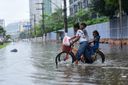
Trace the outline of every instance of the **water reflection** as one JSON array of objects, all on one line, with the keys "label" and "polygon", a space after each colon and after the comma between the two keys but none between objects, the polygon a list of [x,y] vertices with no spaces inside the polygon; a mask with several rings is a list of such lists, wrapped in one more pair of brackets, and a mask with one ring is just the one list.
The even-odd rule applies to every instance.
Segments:
[{"label": "water reflection", "polygon": [[[127,64],[128,58],[128,54],[127,52],[128,48],[126,45],[123,49],[119,49],[119,47],[115,46],[110,46],[106,44],[100,46],[102,50],[105,54],[106,56],[106,60],[105,64],[103,64],[95,63],[91,65],[88,64],[82,65],[75,66],[77,65],[67,65],[69,64],[62,65],[57,68],[56,69],[55,62],[55,57],[59,51],[60,44],[53,43],[49,42],[44,43],[24,42],[17,42],[19,43],[11,44],[7,47],[3,49],[0,49],[0,85],[127,85],[128,81],[128,62]],[[9,51],[13,48],[17,48],[19,52],[15,53],[12,53]],[[25,81],[23,82],[20,81]]]}]

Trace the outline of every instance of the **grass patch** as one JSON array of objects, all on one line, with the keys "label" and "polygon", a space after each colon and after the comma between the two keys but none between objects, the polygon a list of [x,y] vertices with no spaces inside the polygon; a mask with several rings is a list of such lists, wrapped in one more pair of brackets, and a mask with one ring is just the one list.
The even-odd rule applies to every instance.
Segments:
[{"label": "grass patch", "polygon": [[2,45],[0,45],[0,49],[5,47],[10,43],[5,43]]}]

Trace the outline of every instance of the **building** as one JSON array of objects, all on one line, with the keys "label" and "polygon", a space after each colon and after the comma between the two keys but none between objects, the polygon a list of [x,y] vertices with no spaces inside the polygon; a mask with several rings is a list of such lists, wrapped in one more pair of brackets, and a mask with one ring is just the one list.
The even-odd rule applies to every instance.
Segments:
[{"label": "building", "polygon": [[[44,14],[50,15],[52,13],[52,8],[51,8],[51,0],[29,0],[29,8],[30,8],[30,22],[32,25],[33,28],[35,24],[39,24],[40,21],[42,20],[42,12],[43,10],[42,9],[44,8]],[[41,3],[43,3],[42,5]],[[42,7],[44,7],[42,8]]]},{"label": "building", "polygon": [[6,32],[7,35],[11,35],[11,38],[14,38],[12,39],[17,38],[19,37],[19,24],[18,26],[19,23],[17,21],[16,23],[12,23],[8,24],[5,28]]},{"label": "building", "polygon": [[57,11],[55,10],[60,8],[61,10],[62,6],[63,0],[51,0],[52,13],[56,12]]},{"label": "building", "polygon": [[36,3],[42,3],[42,0],[29,0],[29,4],[30,16],[30,21],[33,26],[34,26],[34,23],[39,23],[39,22],[42,18],[41,19],[42,12],[39,10],[36,9],[42,8],[40,7],[42,6]]},{"label": "building", "polygon": [[5,21],[2,19],[0,19],[0,27],[1,25],[4,29],[5,25]]},{"label": "building", "polygon": [[76,13],[81,9],[88,9],[89,5],[91,4],[91,0],[69,0],[69,5],[70,9],[69,7],[71,17],[72,16],[76,14],[74,13]]},{"label": "building", "polygon": [[18,27],[19,32],[31,31],[30,30],[30,26],[31,28],[30,23],[31,22],[25,21],[21,21],[23,22],[19,22],[18,25],[19,29]]},{"label": "building", "polygon": [[51,0],[43,0],[44,6],[44,13],[47,15],[51,15],[52,11]]},{"label": "building", "polygon": [[29,32],[30,26],[28,25],[30,25],[28,21],[23,21],[21,22],[22,21],[13,23],[8,24],[5,28],[6,32],[7,35],[11,35],[11,38],[15,39],[20,37],[19,36],[21,32],[25,32],[25,31]]}]

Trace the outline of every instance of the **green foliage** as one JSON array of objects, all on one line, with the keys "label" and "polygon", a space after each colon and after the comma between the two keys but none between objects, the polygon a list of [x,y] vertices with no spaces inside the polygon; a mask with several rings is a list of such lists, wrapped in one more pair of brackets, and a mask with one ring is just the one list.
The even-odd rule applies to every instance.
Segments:
[{"label": "green foliage", "polygon": [[[100,15],[107,16],[110,18],[114,18],[113,17],[118,15],[119,11],[119,0],[92,0],[92,9],[96,12],[100,14]],[[122,4],[122,12],[123,12],[127,14],[128,14],[128,10],[127,3],[128,5],[128,0],[121,0]]]},{"label": "green foliage", "polygon": [[21,32],[19,36],[22,40],[23,39],[27,38],[27,36],[26,32]]},{"label": "green foliage", "polygon": [[85,23],[87,23],[89,25],[101,23],[106,22],[110,21],[109,20],[107,17],[100,17],[102,18],[97,18],[85,21]]},{"label": "green foliage", "polygon": [[6,35],[6,40],[11,39],[11,35]]},{"label": "green foliage", "polygon": [[122,7],[124,12],[128,15],[128,6],[127,8],[128,4],[128,0],[122,0]]},{"label": "green foliage", "polygon": [[[61,9],[57,9],[56,12],[50,15],[45,14],[44,16],[44,20],[42,19],[40,22],[41,23],[37,25],[32,29],[36,30],[36,35],[37,37],[41,36],[45,33],[46,33],[58,30],[63,28],[64,24],[63,25],[63,20],[64,18],[62,14],[63,10]],[[31,36],[34,37],[35,37],[35,32],[32,30],[31,29],[32,33]],[[44,27],[46,28],[43,28],[43,20],[44,22]],[[43,15],[42,17],[43,19]]]},{"label": "green foliage", "polygon": [[[3,36],[4,39],[6,35],[6,32],[2,26],[0,26],[0,35]],[[2,44],[4,43],[4,41],[1,43],[0,44]]]},{"label": "green foliage", "polygon": [[0,43],[0,49],[5,47],[10,43],[4,43],[1,45]]},{"label": "green foliage", "polygon": [[42,30],[43,30],[41,25],[39,23],[37,26],[36,24],[34,28],[29,31],[31,31],[31,35],[29,36],[33,37],[31,38],[38,37],[42,36]]},{"label": "green foliage", "polygon": [[0,26],[0,34],[6,35],[5,34],[6,32],[2,26]]},{"label": "green foliage", "polygon": [[[64,28],[64,16],[61,14],[63,14],[63,10],[61,9],[57,9],[56,12],[50,15],[46,15],[45,13],[44,18],[44,20],[42,20],[41,19],[40,25],[36,25],[35,27],[36,31],[36,35],[38,36],[42,36],[42,31],[44,35],[44,33],[46,33],[59,30],[63,28]],[[108,21],[108,18],[106,17],[97,18],[97,15],[94,10],[90,9],[86,10],[82,9],[80,10],[73,16],[69,16],[68,19],[68,27],[72,27],[74,23],[79,22],[85,22],[89,25],[90,25],[94,24]],[[42,26],[43,21],[44,21],[45,27],[45,29],[42,29],[43,25]],[[33,32],[32,34],[34,36],[35,36]],[[92,16],[95,15],[95,17]]]},{"label": "green foliage", "polygon": [[[97,18],[98,17],[95,11],[90,8],[91,9],[86,10],[82,9],[77,12],[75,16],[72,16],[68,17],[68,26],[71,27],[73,26],[73,23],[80,22],[84,22],[88,24],[89,25],[100,23],[109,21],[110,20],[106,17],[102,17],[104,16]],[[79,20],[79,21],[78,22],[78,20]]]},{"label": "green foliage", "polygon": [[[36,33],[37,38],[38,37],[42,36],[42,29],[40,25],[36,25],[35,27]],[[35,33],[34,31],[34,35],[35,37]]]},{"label": "green foliage", "polygon": [[[45,23],[45,32],[48,33],[49,32],[58,30],[63,28],[64,24],[63,23],[63,18],[64,20],[63,14],[62,16],[63,10],[61,9],[57,9],[55,13],[51,14],[50,16],[46,15],[45,16],[44,25]],[[43,21],[43,20],[42,19],[42,21]]]},{"label": "green foliage", "polygon": [[91,11],[90,10],[86,10],[82,9],[80,10],[76,13],[76,17],[80,19],[78,20],[82,22],[91,18]]}]

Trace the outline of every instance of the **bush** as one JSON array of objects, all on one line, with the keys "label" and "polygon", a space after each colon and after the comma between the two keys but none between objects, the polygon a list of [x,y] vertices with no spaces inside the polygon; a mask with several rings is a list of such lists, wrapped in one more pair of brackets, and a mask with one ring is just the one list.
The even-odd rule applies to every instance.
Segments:
[{"label": "bush", "polygon": [[85,23],[87,23],[89,25],[98,24],[99,23],[108,22],[110,20],[106,17],[101,17],[103,18],[98,18],[85,21]]}]

